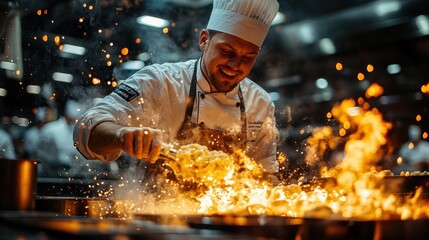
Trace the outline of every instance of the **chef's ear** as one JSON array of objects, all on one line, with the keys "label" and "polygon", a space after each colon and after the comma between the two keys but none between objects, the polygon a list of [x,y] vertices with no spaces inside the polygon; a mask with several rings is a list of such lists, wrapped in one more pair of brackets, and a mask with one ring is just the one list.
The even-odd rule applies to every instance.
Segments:
[{"label": "chef's ear", "polygon": [[205,29],[203,29],[200,34],[199,43],[200,48],[202,51],[206,51],[208,45],[209,35],[208,31]]}]

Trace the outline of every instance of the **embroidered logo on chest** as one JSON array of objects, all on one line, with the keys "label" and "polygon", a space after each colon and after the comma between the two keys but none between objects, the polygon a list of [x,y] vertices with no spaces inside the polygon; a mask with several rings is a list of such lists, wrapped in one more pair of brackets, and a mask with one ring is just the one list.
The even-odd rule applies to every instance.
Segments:
[{"label": "embroidered logo on chest", "polygon": [[257,137],[261,131],[262,129],[263,121],[248,121],[248,127],[247,125],[248,131],[248,141],[255,141]]}]

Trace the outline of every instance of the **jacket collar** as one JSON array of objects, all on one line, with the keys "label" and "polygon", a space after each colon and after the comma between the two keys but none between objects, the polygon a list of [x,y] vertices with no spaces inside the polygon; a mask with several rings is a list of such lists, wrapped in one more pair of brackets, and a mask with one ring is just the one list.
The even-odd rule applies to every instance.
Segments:
[{"label": "jacket collar", "polygon": [[[198,86],[203,92],[207,94],[211,94],[212,93],[210,87],[210,85],[208,81],[204,76],[202,73],[201,68],[202,68],[201,63],[202,65],[202,59],[200,58],[196,61],[199,61],[196,75]],[[235,88],[225,94],[227,96],[236,96],[238,92],[239,87],[241,83],[241,81]]]}]

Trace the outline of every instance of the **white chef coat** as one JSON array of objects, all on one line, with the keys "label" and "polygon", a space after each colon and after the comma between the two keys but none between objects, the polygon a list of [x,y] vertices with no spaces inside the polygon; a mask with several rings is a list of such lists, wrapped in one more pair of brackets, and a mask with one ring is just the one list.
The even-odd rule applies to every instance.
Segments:
[{"label": "white chef coat", "polygon": [[[145,126],[162,129],[164,141],[169,142],[173,141],[182,126],[185,114],[195,62],[197,60],[190,60],[185,62],[156,64],[145,67],[130,77],[110,94],[84,114],[76,126],[74,133],[75,144],[82,154],[88,159],[95,159],[110,161],[119,157],[123,152],[119,151],[104,155],[99,155],[91,151],[88,147],[88,141],[91,129],[102,122],[109,121],[131,126]],[[276,146],[278,134],[274,116],[275,107],[267,92],[247,78],[239,83],[242,91],[246,112],[247,133],[246,154],[258,162],[269,172],[278,172],[278,163],[276,159]],[[229,132],[237,132],[241,130],[240,105],[238,94],[238,86],[228,93],[210,93],[210,85],[203,75],[199,66],[196,73],[197,81],[196,96],[191,122],[196,123],[203,122],[205,127],[218,130],[225,130]]]},{"label": "white chef coat", "polygon": [[12,140],[9,134],[1,129],[0,130],[0,157],[6,158],[9,159],[16,159],[16,155],[13,144]]},{"label": "white chef coat", "polygon": [[40,136],[41,128],[37,126],[33,126],[27,130],[26,131],[24,134],[24,140],[23,144],[24,150],[28,153],[28,157],[32,159],[36,159],[38,158],[36,152],[37,152],[38,142],[40,138]]},{"label": "white chef coat", "polygon": [[49,177],[75,177],[77,176],[85,178],[89,178],[94,176],[98,173],[105,171],[105,168],[102,163],[98,164],[92,161],[87,161],[74,146],[73,141],[73,132],[74,124],[68,124],[65,118],[62,117],[57,120],[48,123],[43,126],[40,133],[40,137],[36,152],[38,158],[41,162],[40,167],[43,175]]},{"label": "white chef coat", "polygon": [[422,170],[417,168],[419,163],[429,162],[429,142],[422,140],[421,140],[417,142],[414,142],[414,147],[412,148],[409,147],[411,142],[408,142],[402,145],[401,149],[400,147],[399,155],[407,161],[404,165],[407,165],[402,167],[407,168],[403,170],[406,171],[417,171]]}]

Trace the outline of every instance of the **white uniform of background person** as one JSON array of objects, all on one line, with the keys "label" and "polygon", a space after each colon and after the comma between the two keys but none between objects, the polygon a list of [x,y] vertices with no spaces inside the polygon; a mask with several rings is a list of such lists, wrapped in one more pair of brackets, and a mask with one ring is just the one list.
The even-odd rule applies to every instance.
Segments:
[{"label": "white uniform of background person", "polygon": [[0,130],[0,157],[10,159],[16,159],[16,155],[11,136],[5,131],[1,129]]},{"label": "white uniform of background person", "polygon": [[38,159],[37,155],[37,151],[38,144],[40,137],[41,130],[43,126],[46,122],[47,120],[47,107],[38,107],[35,115],[34,126],[30,127],[24,134],[24,140],[23,144],[25,150],[28,157],[32,159]]},{"label": "white uniform of background person", "polygon": [[406,171],[413,171],[428,170],[420,168],[426,163],[426,169],[429,164],[429,142],[423,140],[422,135],[421,128],[415,125],[411,125],[408,130],[409,141],[403,144],[398,154],[403,158],[403,165],[401,170]]},{"label": "white uniform of background person", "polygon": [[57,120],[46,124],[43,127],[40,134],[40,140],[37,149],[37,156],[41,162],[39,165],[41,170],[40,175],[48,177],[80,177],[87,178],[97,173],[92,172],[88,172],[90,168],[94,172],[94,167],[101,167],[100,164],[89,162],[78,152],[73,143],[73,129],[76,123],[76,121],[88,107],[86,105],[73,100],[68,100],[65,106],[64,115]]}]

